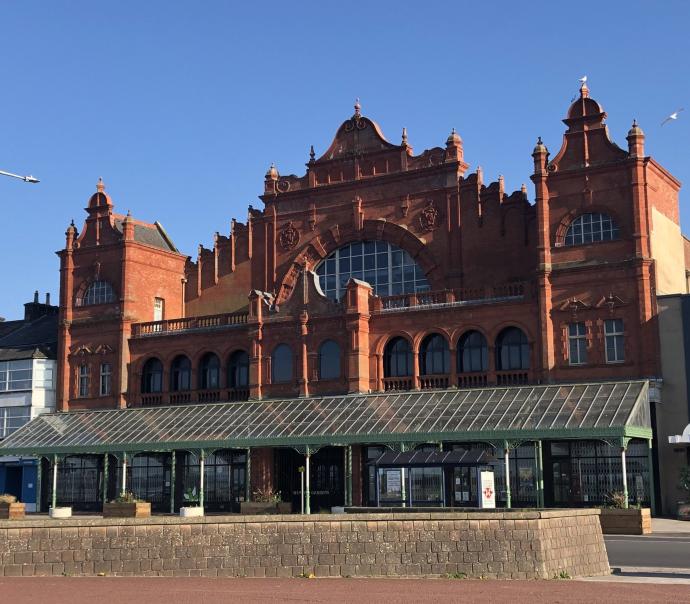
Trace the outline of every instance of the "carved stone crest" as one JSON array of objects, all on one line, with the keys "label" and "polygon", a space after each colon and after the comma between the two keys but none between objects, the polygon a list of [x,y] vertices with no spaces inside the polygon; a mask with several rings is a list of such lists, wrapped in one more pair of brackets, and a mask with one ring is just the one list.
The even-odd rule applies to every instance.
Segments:
[{"label": "carved stone crest", "polygon": [[298,244],[300,237],[298,230],[294,227],[292,222],[290,220],[282,229],[279,235],[279,242],[282,248],[287,251],[293,249]]},{"label": "carved stone crest", "polygon": [[423,231],[431,231],[439,226],[440,218],[440,214],[433,201],[430,200],[420,214],[420,224]]}]

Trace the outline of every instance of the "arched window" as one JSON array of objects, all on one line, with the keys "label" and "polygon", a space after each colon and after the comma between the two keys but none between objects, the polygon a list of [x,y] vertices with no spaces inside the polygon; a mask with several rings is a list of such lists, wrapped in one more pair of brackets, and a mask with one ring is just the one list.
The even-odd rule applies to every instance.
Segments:
[{"label": "arched window", "polygon": [[338,379],[341,375],[341,352],[340,347],[334,340],[326,340],[319,348],[319,380]]},{"label": "arched window", "polygon": [[496,342],[496,370],[505,370],[528,369],[530,365],[529,345],[526,336],[522,330],[516,327],[510,327],[503,330],[499,335]]},{"label": "arched window", "polygon": [[282,383],[291,381],[293,377],[293,359],[292,352],[289,346],[285,344],[280,344],[273,350],[271,367],[272,371],[272,383]]},{"label": "arched window", "polygon": [[488,371],[488,351],[486,339],[479,331],[468,331],[460,338],[458,346],[457,365],[457,369],[459,373]]},{"label": "arched window", "polygon": [[106,281],[99,280],[91,283],[87,288],[80,299],[77,300],[77,306],[84,306],[109,303],[115,302],[116,300],[114,291],[110,283]]},{"label": "arched window", "polygon": [[199,368],[199,389],[206,390],[215,389],[219,388],[220,374],[220,361],[217,355],[213,353],[206,353],[201,360]]},{"label": "arched window", "polygon": [[187,356],[180,355],[173,360],[171,368],[170,381],[170,390],[174,392],[181,391],[186,391],[191,389],[191,362]]},{"label": "arched window", "polygon": [[237,350],[230,355],[228,366],[228,388],[240,388],[248,386],[249,376],[249,358],[247,353],[242,350]]},{"label": "arched window", "polygon": [[409,376],[413,374],[412,361],[412,351],[409,343],[404,337],[395,337],[388,342],[384,350],[384,377],[398,377]]},{"label": "arched window", "polygon": [[346,286],[351,277],[370,283],[376,296],[384,296],[425,291],[429,288],[424,272],[408,253],[396,246],[384,241],[363,241],[349,244],[334,251],[316,267],[321,289],[326,296],[338,300],[344,295]]},{"label": "arched window", "polygon": [[162,392],[162,388],[163,366],[160,360],[156,358],[150,358],[145,363],[142,374],[142,393],[157,393]]},{"label": "arched window", "polygon": [[424,338],[420,347],[420,354],[419,358],[421,375],[445,374],[449,373],[449,352],[447,342],[445,338],[439,334],[431,334]]},{"label": "arched window", "polygon": [[609,241],[619,238],[619,229],[611,217],[605,214],[597,213],[585,213],[574,219],[569,226],[565,235],[564,242],[564,246],[572,246],[602,241]]}]

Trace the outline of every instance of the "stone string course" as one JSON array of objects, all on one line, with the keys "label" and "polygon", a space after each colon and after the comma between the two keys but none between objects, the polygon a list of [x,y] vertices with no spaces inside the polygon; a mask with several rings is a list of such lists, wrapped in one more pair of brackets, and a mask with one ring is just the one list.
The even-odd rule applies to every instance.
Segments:
[{"label": "stone string course", "polygon": [[527,579],[532,578],[552,578],[563,571],[572,577],[610,573],[597,510],[562,510],[554,511],[324,515],[302,516],[212,516],[196,519],[157,516],[149,519],[74,518],[66,520],[41,519],[18,521],[0,521],[0,576],[98,575],[149,576],[293,577],[313,573],[317,576],[436,576],[461,572],[471,577]]}]

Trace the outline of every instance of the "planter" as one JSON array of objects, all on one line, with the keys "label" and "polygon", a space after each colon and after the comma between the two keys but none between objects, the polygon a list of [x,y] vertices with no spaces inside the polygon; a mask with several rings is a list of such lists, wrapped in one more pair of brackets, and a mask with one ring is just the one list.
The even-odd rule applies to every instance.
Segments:
[{"label": "planter", "polygon": [[623,534],[638,535],[651,533],[651,516],[649,508],[633,508],[627,509],[601,508],[600,521],[603,534]]},{"label": "planter", "polygon": [[292,502],[282,502],[282,501],[277,503],[277,513],[280,514],[285,515],[292,514]]},{"label": "planter", "polygon": [[21,519],[25,517],[25,503],[13,502],[15,503],[0,503],[0,519]]},{"label": "planter", "polygon": [[241,502],[240,509],[241,514],[261,515],[264,514],[275,514],[279,513],[278,503],[274,502],[260,502],[250,501],[248,502]]},{"label": "planter", "polygon": [[150,502],[138,502],[134,503],[116,502],[112,502],[103,504],[103,517],[106,518],[112,517],[127,518],[143,518],[151,516],[151,506]]},{"label": "planter", "polygon": [[690,501],[686,502],[677,502],[677,519],[682,520],[690,521]]},{"label": "planter", "polygon": [[72,515],[72,507],[49,507],[49,516],[55,519],[70,518]]},{"label": "planter", "polygon": [[181,517],[204,517],[204,508],[199,506],[191,506],[189,507],[181,507],[179,513]]}]

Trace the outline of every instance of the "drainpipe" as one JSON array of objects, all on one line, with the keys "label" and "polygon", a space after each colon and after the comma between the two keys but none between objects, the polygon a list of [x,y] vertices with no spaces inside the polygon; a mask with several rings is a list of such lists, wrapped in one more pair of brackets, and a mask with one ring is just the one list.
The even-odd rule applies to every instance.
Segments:
[{"label": "drainpipe", "polygon": [[311,514],[310,503],[310,457],[311,455],[308,448],[305,457],[306,486],[305,491],[305,512],[307,515]]},{"label": "drainpipe", "polygon": [[127,463],[127,454],[123,452],[122,463],[122,470],[121,491],[121,495],[124,495],[126,492],[126,485]]},{"label": "drainpipe", "polygon": [[506,508],[510,509],[512,507],[511,502],[510,474],[509,463],[509,450],[508,441],[504,441],[504,453],[505,475],[506,504]]},{"label": "drainpipe", "polygon": [[57,483],[58,461],[58,456],[55,454],[53,457],[53,466],[52,489],[52,508],[55,509],[57,501]]},{"label": "drainpipe", "polygon": [[627,471],[626,464],[626,447],[624,443],[621,447],[622,478],[623,483],[624,505],[624,509],[628,509],[629,505],[628,496]]}]

